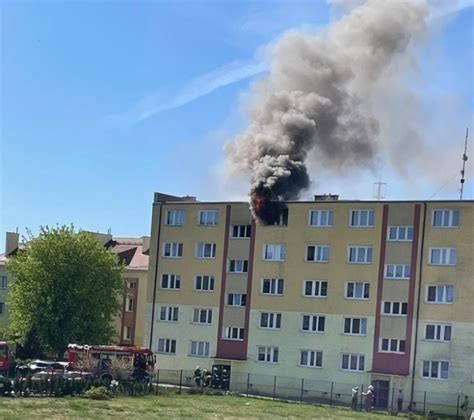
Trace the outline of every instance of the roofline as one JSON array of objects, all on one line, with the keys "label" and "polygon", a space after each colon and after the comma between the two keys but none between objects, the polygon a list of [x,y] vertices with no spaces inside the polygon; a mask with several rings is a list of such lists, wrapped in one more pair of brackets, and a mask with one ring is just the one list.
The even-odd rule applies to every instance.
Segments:
[{"label": "roofline", "polygon": [[[372,203],[376,204],[407,203],[474,203],[474,199],[470,200],[301,200],[293,200],[281,201],[282,203],[291,204],[326,204],[349,203]],[[161,201],[157,202],[153,202],[153,205],[164,205],[162,204],[170,205],[209,205],[244,204],[248,205],[251,203],[247,201],[201,201],[197,202],[185,201]]]}]

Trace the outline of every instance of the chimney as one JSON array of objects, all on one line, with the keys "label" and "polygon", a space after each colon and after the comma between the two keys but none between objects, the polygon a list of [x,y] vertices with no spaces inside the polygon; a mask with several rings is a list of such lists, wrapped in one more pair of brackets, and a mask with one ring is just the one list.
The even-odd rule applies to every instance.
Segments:
[{"label": "chimney", "polygon": [[6,232],[5,254],[7,256],[12,254],[18,249],[19,243],[19,234],[16,232]]},{"label": "chimney", "polygon": [[336,201],[339,199],[339,195],[328,193],[330,194],[314,195],[314,201]]},{"label": "chimney", "polygon": [[150,237],[148,236],[142,236],[142,253],[146,255],[149,255],[150,245]]}]

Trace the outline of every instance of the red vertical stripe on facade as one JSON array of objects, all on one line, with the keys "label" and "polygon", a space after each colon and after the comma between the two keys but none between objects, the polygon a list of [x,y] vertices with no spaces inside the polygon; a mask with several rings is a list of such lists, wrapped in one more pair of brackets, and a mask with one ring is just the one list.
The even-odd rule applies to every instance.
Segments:
[{"label": "red vertical stripe on facade", "polygon": [[245,332],[244,337],[245,359],[247,355],[249,336],[250,330],[250,320],[251,298],[253,277],[254,257],[255,244],[256,228],[256,224],[253,219],[252,223],[249,255],[247,283],[247,297],[245,311]]}]

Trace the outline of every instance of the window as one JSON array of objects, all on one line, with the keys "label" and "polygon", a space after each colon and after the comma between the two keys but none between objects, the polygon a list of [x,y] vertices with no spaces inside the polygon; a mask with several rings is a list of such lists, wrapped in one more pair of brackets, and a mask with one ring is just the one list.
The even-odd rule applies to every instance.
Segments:
[{"label": "window", "polygon": [[373,254],[371,246],[350,246],[348,254],[348,263],[368,264],[372,263]]},{"label": "window", "polygon": [[184,225],[185,219],[185,211],[176,209],[174,210],[168,210],[166,214],[166,224],[169,225]]},{"label": "window", "polygon": [[405,340],[396,339],[382,338],[380,341],[380,352],[395,353],[405,353]]},{"label": "window", "polygon": [[175,354],[176,352],[176,341],[175,339],[165,338],[159,338],[158,341],[158,346],[157,351],[158,353],[169,354]]},{"label": "window", "polygon": [[327,281],[313,280],[305,280],[304,283],[304,296],[309,297],[327,297]]},{"label": "window", "polygon": [[383,302],[383,310],[382,314],[387,315],[401,315],[403,316],[407,314],[407,303],[405,302],[395,302],[385,301],[387,302]]},{"label": "window", "polygon": [[385,266],[385,278],[392,279],[410,279],[411,269],[410,265],[396,264],[388,264],[386,265]]},{"label": "window", "polygon": [[224,332],[224,339],[231,340],[235,340],[240,341],[244,339],[244,328],[234,327],[225,327]]},{"label": "window", "polygon": [[134,299],[131,297],[126,297],[125,302],[125,311],[128,312],[133,312],[134,308]]},{"label": "window", "polygon": [[162,275],[161,288],[164,289],[180,289],[180,275],[174,274],[164,274]]},{"label": "window", "polygon": [[374,227],[374,220],[375,214],[374,210],[352,210],[351,213],[350,226],[355,227]]},{"label": "window", "polygon": [[123,335],[123,339],[126,340],[131,340],[132,336],[132,328],[129,326],[124,326]]},{"label": "window", "polygon": [[370,290],[370,285],[369,283],[357,282],[349,282],[347,283],[346,284],[346,293],[345,297],[351,299],[367,299],[369,298]]},{"label": "window", "polygon": [[460,216],[459,209],[448,210],[442,209],[434,209],[432,215],[432,226],[435,228],[454,228],[459,227]]},{"label": "window", "polygon": [[325,331],[325,316],[317,315],[302,315],[302,325],[301,330],[304,332],[316,332],[321,333]]},{"label": "window", "polygon": [[257,361],[265,363],[278,363],[278,356],[279,352],[278,347],[258,347],[258,354]]},{"label": "window", "polygon": [[315,227],[333,227],[333,210],[310,210],[309,219],[309,225]]},{"label": "window", "polygon": [[229,263],[229,272],[234,273],[246,273],[248,270],[248,260],[230,260]]},{"label": "window", "polygon": [[202,309],[196,308],[195,310],[194,308],[193,319],[193,323],[204,324],[211,324],[212,322],[212,309]]},{"label": "window", "polygon": [[426,290],[426,302],[431,303],[452,303],[454,298],[454,285],[433,285],[431,286],[427,286]]},{"label": "window", "polygon": [[272,278],[270,279],[262,279],[262,294],[269,295],[281,295],[283,294],[284,284],[284,279],[278,278]]},{"label": "window", "polygon": [[413,239],[413,227],[411,226],[389,226],[388,231],[388,240],[391,241],[412,241]]},{"label": "window", "polygon": [[286,208],[284,209],[282,209],[278,216],[275,220],[274,222],[274,226],[287,226],[288,224],[288,209]]},{"label": "window", "polygon": [[367,329],[367,319],[365,318],[344,318],[344,334],[359,335],[366,335]]},{"label": "window", "polygon": [[4,315],[5,309],[5,304],[4,302],[0,302],[0,315]]},{"label": "window", "polygon": [[342,354],[341,363],[341,369],[343,370],[358,371],[364,371],[364,368],[365,358],[363,355],[351,354]]},{"label": "window", "polygon": [[183,245],[182,243],[172,242],[165,242],[164,244],[163,251],[163,255],[164,257],[173,258],[179,258],[183,256]]},{"label": "window", "polygon": [[8,282],[7,276],[1,276],[0,279],[0,289],[5,290],[7,288]]},{"label": "window", "polygon": [[200,291],[213,291],[214,289],[214,276],[208,275],[197,275],[195,278],[195,290]]},{"label": "window", "polygon": [[227,295],[227,305],[230,306],[245,306],[246,302],[246,294],[240,294],[232,293]]},{"label": "window", "polygon": [[232,238],[250,238],[251,236],[251,225],[236,225],[232,226]]},{"label": "window", "polygon": [[135,282],[127,281],[126,283],[126,287],[129,289],[135,289],[137,287],[137,283]]},{"label": "window", "polygon": [[190,356],[199,357],[209,357],[209,350],[210,344],[209,342],[199,341],[191,341],[190,350]]},{"label": "window", "polygon": [[305,367],[322,367],[322,353],[321,351],[309,350],[301,350],[300,355],[300,366]]},{"label": "window", "polygon": [[178,322],[178,316],[179,308],[177,307],[166,306],[162,306],[160,309],[160,321]]},{"label": "window", "polygon": [[280,329],[281,327],[281,313],[277,313],[261,312],[260,315],[260,326],[261,328],[270,329]]},{"label": "window", "polygon": [[212,226],[216,226],[218,223],[218,210],[203,210],[199,211],[199,224],[201,225]]},{"label": "window", "polygon": [[216,244],[214,243],[207,243],[199,242],[197,245],[196,253],[196,257],[198,258],[202,258],[207,259],[215,258],[216,254]]},{"label": "window", "polygon": [[444,379],[448,379],[449,373],[449,362],[445,361],[423,361],[422,374],[423,378]]},{"label": "window", "polygon": [[457,248],[430,248],[430,259],[429,263],[433,265],[457,265]]},{"label": "window", "polygon": [[451,341],[451,329],[452,329],[451,325],[441,324],[427,324],[425,331],[425,339],[435,341]]},{"label": "window", "polygon": [[284,261],[286,257],[286,245],[284,244],[265,244],[264,246],[263,259],[266,261]]},{"label": "window", "polygon": [[315,246],[307,246],[306,253],[306,261],[321,262],[329,262],[330,258],[330,247],[325,245],[317,245]]}]

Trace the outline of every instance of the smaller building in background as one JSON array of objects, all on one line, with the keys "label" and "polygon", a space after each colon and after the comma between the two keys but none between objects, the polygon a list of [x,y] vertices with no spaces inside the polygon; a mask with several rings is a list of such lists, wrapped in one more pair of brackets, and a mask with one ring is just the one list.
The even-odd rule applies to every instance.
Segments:
[{"label": "smaller building in background", "polygon": [[17,252],[19,244],[19,234],[14,232],[6,232],[5,252],[0,255],[0,329],[6,327],[9,322],[9,314],[7,298],[9,285],[12,283],[12,276],[6,272],[6,265],[8,258]]}]

